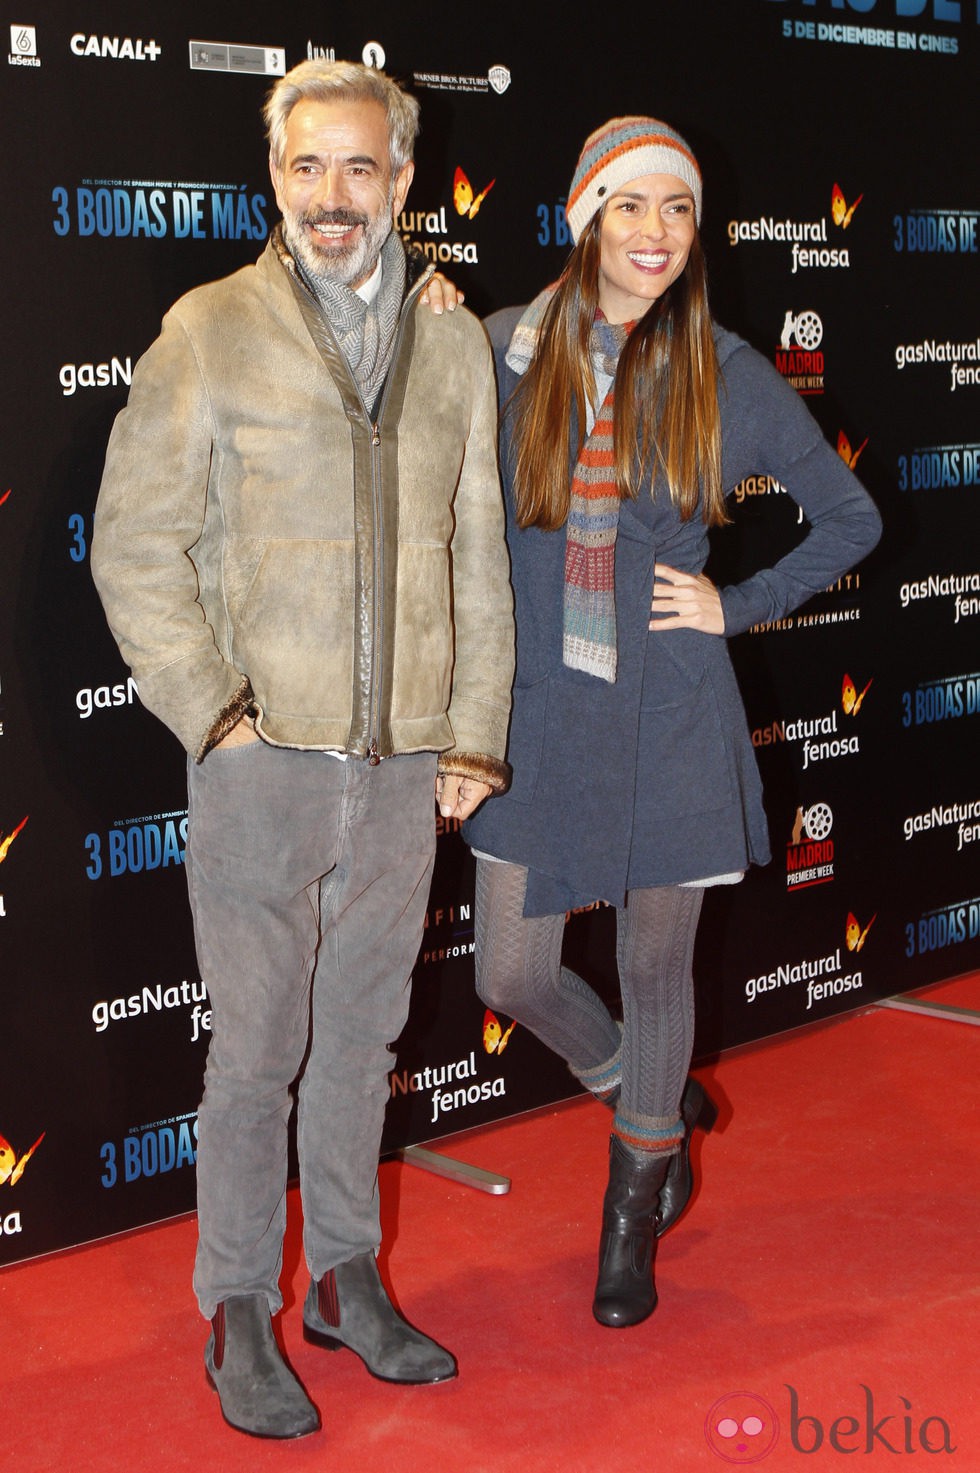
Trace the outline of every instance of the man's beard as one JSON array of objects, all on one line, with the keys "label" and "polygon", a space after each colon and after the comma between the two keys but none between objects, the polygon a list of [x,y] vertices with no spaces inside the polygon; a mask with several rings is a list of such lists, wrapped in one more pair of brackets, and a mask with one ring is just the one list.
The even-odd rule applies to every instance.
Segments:
[{"label": "man's beard", "polygon": [[[285,235],[290,249],[299,260],[309,276],[320,281],[347,286],[362,282],[372,274],[384,244],[392,228],[393,191],[389,191],[386,207],[372,220],[366,213],[344,209],[331,211],[315,210],[300,214],[289,211],[284,212]],[[311,235],[309,228],[319,224],[343,225],[362,228],[355,244],[317,244]]]}]

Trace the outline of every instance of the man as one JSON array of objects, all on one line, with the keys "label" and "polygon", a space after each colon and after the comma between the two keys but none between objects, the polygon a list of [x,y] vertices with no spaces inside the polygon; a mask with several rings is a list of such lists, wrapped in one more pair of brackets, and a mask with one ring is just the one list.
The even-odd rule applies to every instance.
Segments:
[{"label": "man", "polygon": [[258,1437],[297,1437],[317,1429],[320,1416],[278,1351],[269,1316],[279,1310],[291,1081],[299,1080],[298,1142],[310,1287],[303,1310],[305,1338],[327,1348],[350,1347],[376,1377],[397,1382],[432,1383],[457,1374],[453,1357],[398,1316],[378,1278],[377,1166],[393,1041],[404,1025],[434,856],[434,782],[442,815],[462,818],[509,780],[504,755],[514,637],[496,462],[496,404],[491,361],[482,327],[463,310],[448,316],[416,310],[427,277],[391,229],[411,184],[418,105],[382,73],[347,63],[304,62],[275,84],[266,106],[272,180],[283,219],[256,265],[192,292],[176,304],[133,376],[130,398],[112,433],[97,511],[92,570],[112,628],[146,705],[170,725],[189,753],[188,879],[199,963],[213,1004],[213,1031],[199,1116],[197,1300],[212,1325],[204,1359],[227,1422]]}]

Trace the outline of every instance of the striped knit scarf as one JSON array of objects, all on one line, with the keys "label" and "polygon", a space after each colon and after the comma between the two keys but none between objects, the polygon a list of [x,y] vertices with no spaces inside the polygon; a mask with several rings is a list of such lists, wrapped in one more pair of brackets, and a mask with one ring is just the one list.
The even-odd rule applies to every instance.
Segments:
[{"label": "striped knit scarf", "polygon": [[[563,608],[563,664],[614,684],[617,670],[617,643],[615,597],[615,553],[621,497],[616,485],[613,450],[614,381],[603,399],[572,474],[566,533]],[[610,325],[598,310],[591,334],[590,349],[594,371],[603,381],[613,375],[631,324]],[[507,355],[508,365],[523,373],[532,359],[542,315],[554,288],[550,288],[536,298],[515,329]]]}]

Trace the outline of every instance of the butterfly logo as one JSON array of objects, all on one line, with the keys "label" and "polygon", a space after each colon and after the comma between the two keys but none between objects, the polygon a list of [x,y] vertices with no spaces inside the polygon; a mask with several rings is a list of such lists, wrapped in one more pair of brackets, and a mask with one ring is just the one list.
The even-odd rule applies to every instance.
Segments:
[{"label": "butterfly logo", "polygon": [[859,711],[865,696],[873,680],[869,680],[859,696],[855,684],[849,675],[845,673],[842,686],[842,705],[845,715],[856,715]]},{"label": "butterfly logo", "polygon": [[454,175],[453,198],[454,206],[458,214],[473,219],[478,212],[483,201],[494,185],[494,178],[478,195],[474,196],[473,189],[467,176],[461,168],[457,167]]},{"label": "butterfly logo", "polygon": [[46,1132],[43,1132],[28,1151],[18,1159],[16,1153],[4,1137],[0,1134],[0,1184],[9,1183],[12,1187],[19,1181],[28,1162],[41,1143]]},{"label": "butterfly logo", "polygon": [[863,198],[863,192],[848,207],[845,197],[836,181],[832,191],[831,207],[833,223],[845,230],[849,225],[855,211]]},{"label": "butterfly logo", "polygon": [[845,936],[846,945],[849,951],[860,951],[876,918],[876,912],[863,930],[852,912],[848,912]]},{"label": "butterfly logo", "polygon": [[867,436],[857,449],[853,451],[847,436],[844,431],[839,431],[837,446],[838,454],[852,470],[856,465],[857,461],[868,442]]},{"label": "butterfly logo", "polygon": [[487,1009],[484,1016],[483,1033],[483,1047],[489,1055],[495,1052],[499,1055],[503,1052],[516,1025],[514,1020],[504,1032],[496,1016],[491,1010]]},{"label": "butterfly logo", "polygon": [[27,821],[29,816],[25,816],[19,825],[5,838],[0,843],[0,864],[4,861],[11,845],[15,839],[24,827]]}]

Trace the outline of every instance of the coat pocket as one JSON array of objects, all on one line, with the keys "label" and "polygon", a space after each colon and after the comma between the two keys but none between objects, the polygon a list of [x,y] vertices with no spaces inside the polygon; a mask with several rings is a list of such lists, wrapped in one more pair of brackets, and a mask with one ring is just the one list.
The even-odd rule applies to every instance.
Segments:
[{"label": "coat pocket", "polygon": [[238,668],[248,674],[263,707],[280,714],[349,719],[354,677],[351,610],[353,582],[353,544],[278,539],[266,545],[243,602],[234,619],[232,656]]},{"label": "coat pocket", "polygon": [[[729,806],[736,796],[732,756],[733,733],[727,729],[710,669],[701,662],[691,667],[657,645],[653,673],[648,666],[641,705],[637,769],[637,792],[643,795],[643,807],[657,814],[676,817],[713,812]],[[665,644],[679,635],[680,631],[656,637]]]},{"label": "coat pocket", "polygon": [[541,766],[546,726],[549,680],[545,678],[530,686],[514,688],[512,712],[507,757],[513,772],[512,783],[507,795],[508,799],[520,803],[531,803],[535,795]]}]

